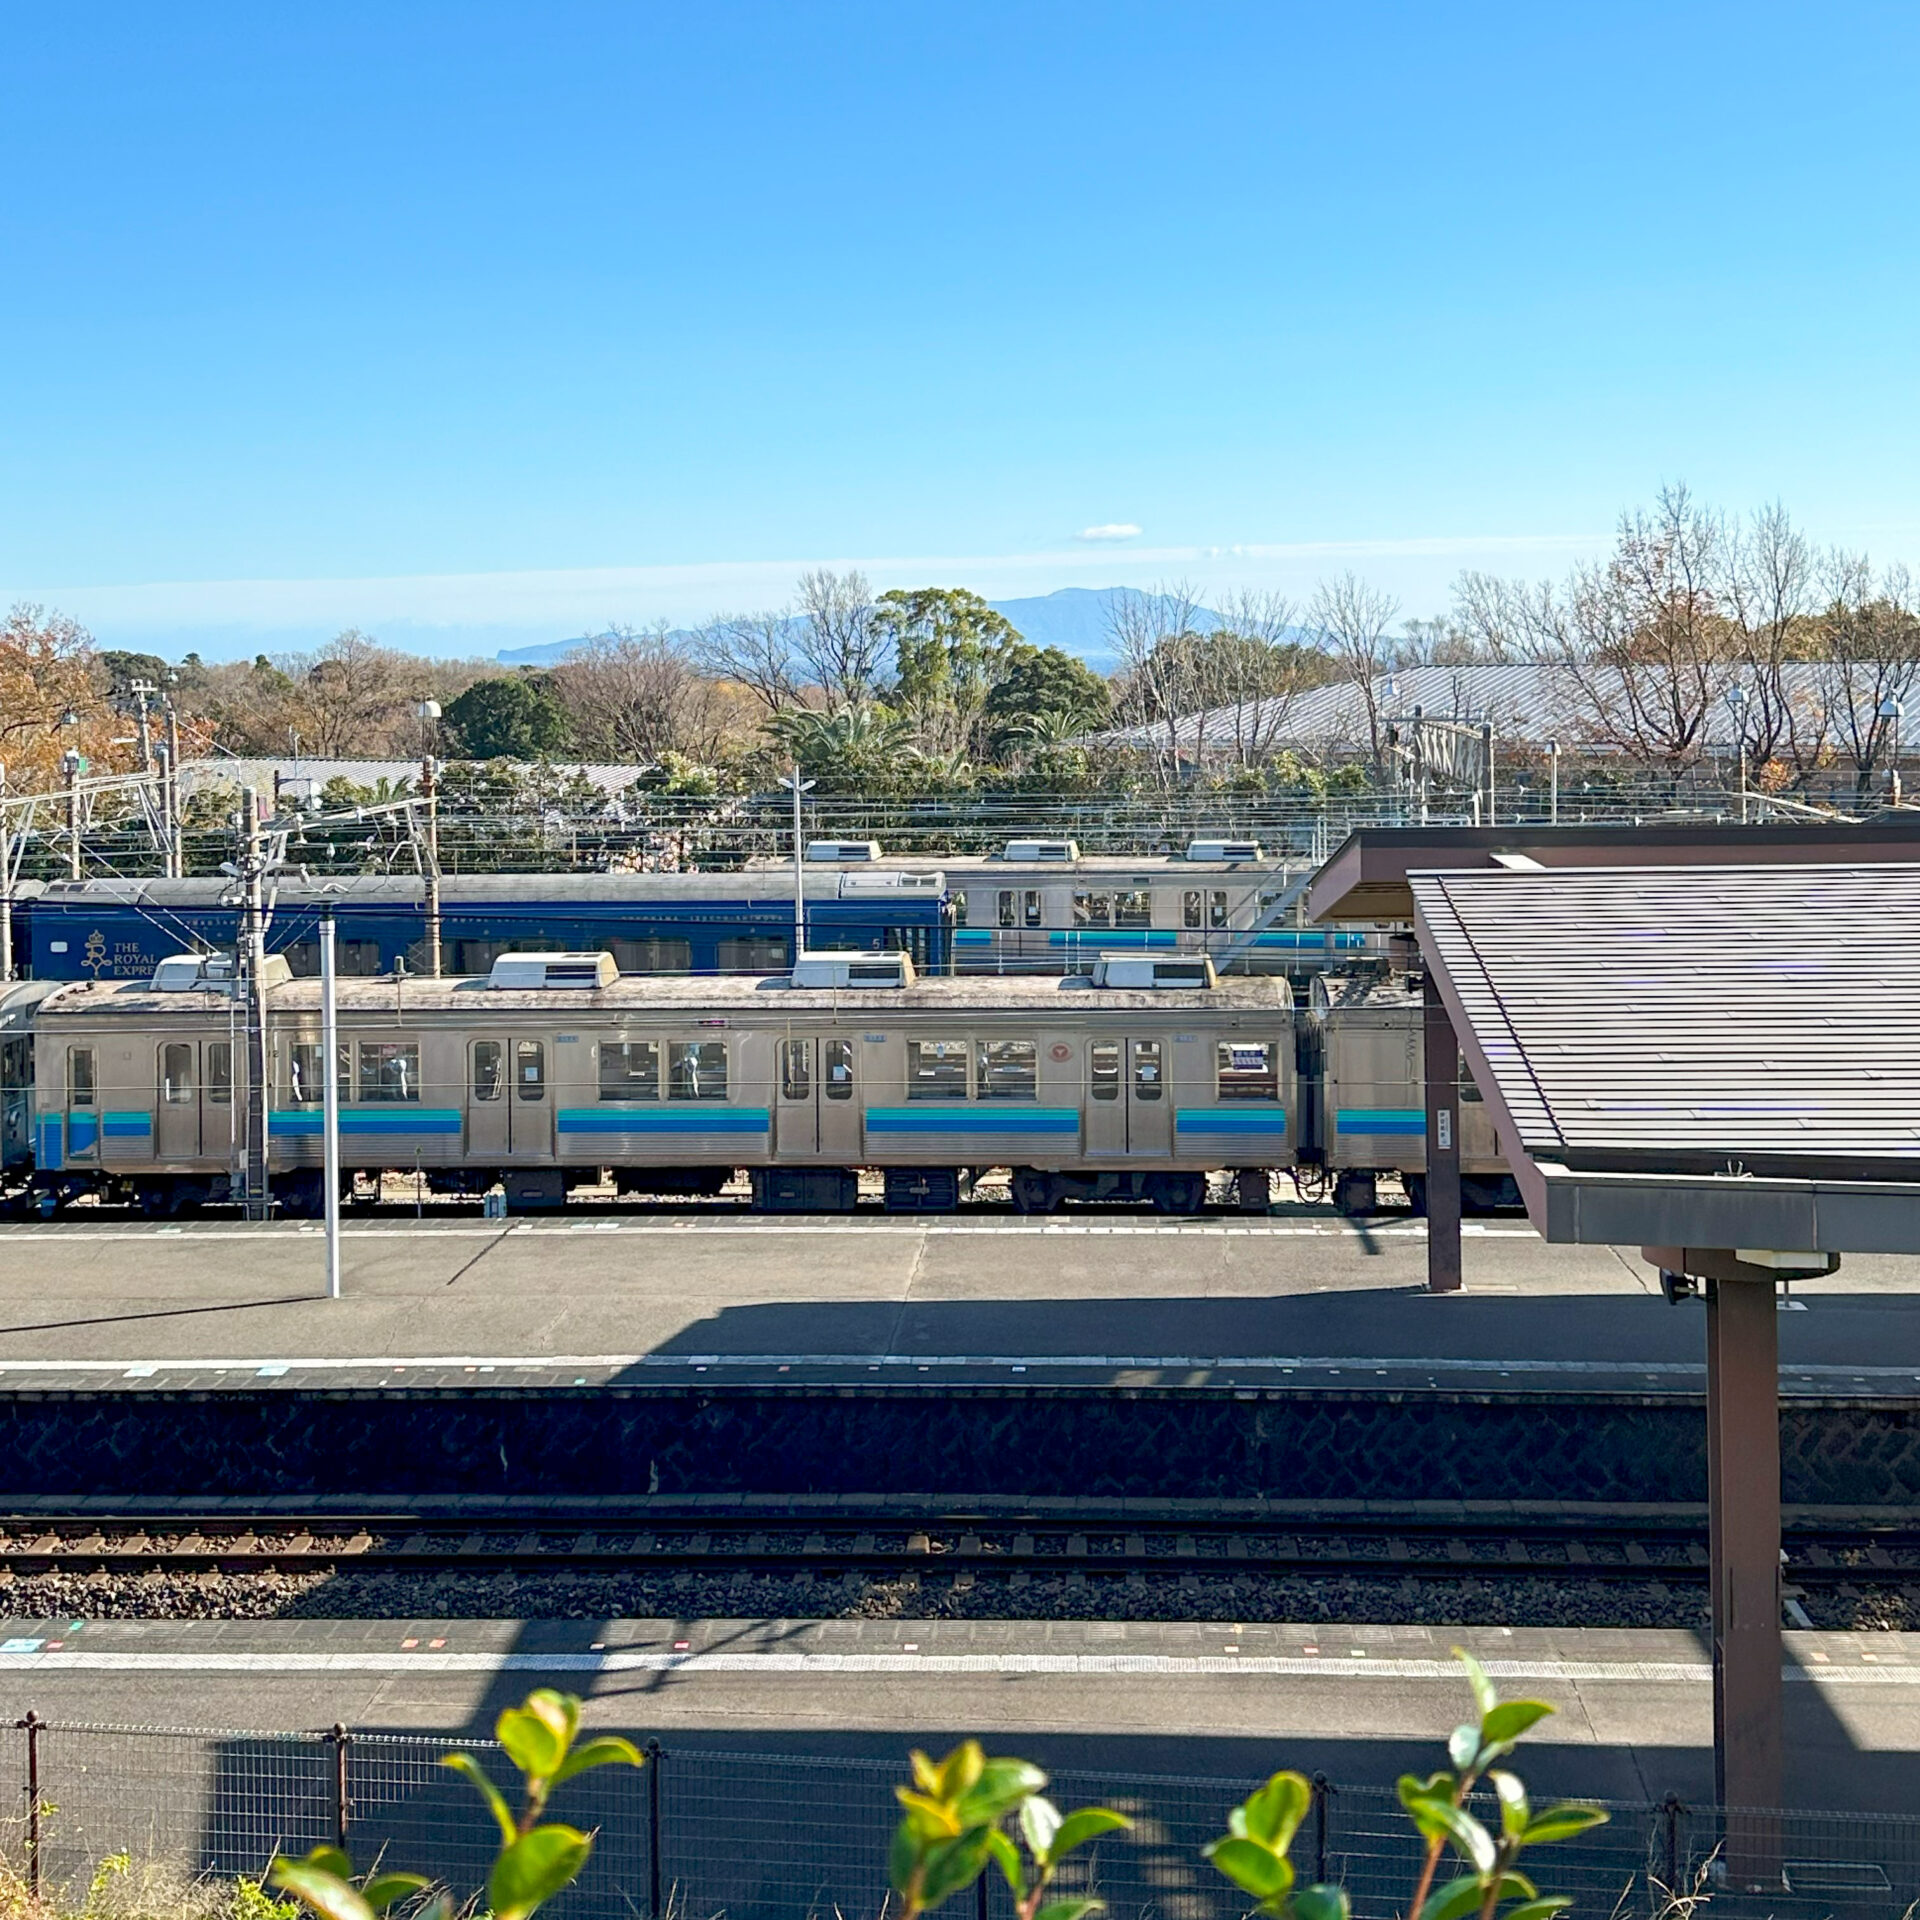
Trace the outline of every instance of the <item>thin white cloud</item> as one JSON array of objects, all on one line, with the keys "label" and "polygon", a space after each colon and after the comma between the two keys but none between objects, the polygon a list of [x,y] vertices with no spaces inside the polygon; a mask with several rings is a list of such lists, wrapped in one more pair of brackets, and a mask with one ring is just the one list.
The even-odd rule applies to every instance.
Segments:
[{"label": "thin white cloud", "polygon": [[1143,531],[1140,525],[1129,523],[1106,523],[1085,528],[1075,537],[1084,542],[1114,542],[1130,540],[1139,537]]}]

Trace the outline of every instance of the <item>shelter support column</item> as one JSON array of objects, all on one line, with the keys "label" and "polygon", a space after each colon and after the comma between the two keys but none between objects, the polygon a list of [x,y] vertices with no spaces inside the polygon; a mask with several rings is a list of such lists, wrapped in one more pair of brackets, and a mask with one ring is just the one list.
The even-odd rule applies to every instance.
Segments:
[{"label": "shelter support column", "polygon": [[1450,1017],[1430,967],[1424,975],[1425,1185],[1428,1234],[1428,1292],[1443,1293],[1459,1290],[1463,1285],[1458,1095],[1458,1045]]},{"label": "shelter support column", "polygon": [[[1777,1310],[1772,1282],[1719,1280],[1707,1284],[1708,1448],[1716,1784],[1720,1804],[1731,1809],[1772,1809],[1783,1803],[1784,1769],[1780,1548],[1781,1528]],[[1780,1868],[1778,1823],[1730,1819],[1726,1837],[1728,1873],[1736,1884],[1778,1888]]]}]

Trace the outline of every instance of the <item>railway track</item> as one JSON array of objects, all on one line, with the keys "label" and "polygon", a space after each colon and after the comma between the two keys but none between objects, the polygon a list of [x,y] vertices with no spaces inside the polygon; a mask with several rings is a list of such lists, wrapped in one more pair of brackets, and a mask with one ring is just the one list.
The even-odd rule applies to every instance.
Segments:
[{"label": "railway track", "polygon": [[[909,1575],[1145,1581],[1245,1575],[1339,1576],[1438,1581],[1473,1579],[1705,1583],[1709,1566],[1702,1531],[1624,1521],[1546,1518],[1481,1527],[1397,1518],[1317,1524],[1137,1523],[1088,1525],[918,1521],[904,1524],[744,1521],[636,1526],[422,1523],[390,1516],[293,1518],[280,1514],[248,1525],[228,1515],[217,1519],[0,1521],[0,1571],[12,1576],[166,1573],[184,1576],[369,1572],[386,1574],[731,1573],[898,1579]],[[1803,1587],[1920,1584],[1920,1527],[1811,1526],[1790,1530],[1785,1539],[1785,1577]]]}]

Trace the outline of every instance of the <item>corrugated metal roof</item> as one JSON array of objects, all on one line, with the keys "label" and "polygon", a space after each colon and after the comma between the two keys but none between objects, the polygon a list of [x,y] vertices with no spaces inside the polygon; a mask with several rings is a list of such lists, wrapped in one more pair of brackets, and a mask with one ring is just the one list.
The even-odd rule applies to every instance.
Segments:
[{"label": "corrugated metal roof", "polygon": [[1858,1179],[1911,1178],[1920,1161],[1920,942],[1920,864],[1415,874],[1410,880],[1424,949],[1454,993],[1526,1157],[1581,1169],[1803,1174]]}]

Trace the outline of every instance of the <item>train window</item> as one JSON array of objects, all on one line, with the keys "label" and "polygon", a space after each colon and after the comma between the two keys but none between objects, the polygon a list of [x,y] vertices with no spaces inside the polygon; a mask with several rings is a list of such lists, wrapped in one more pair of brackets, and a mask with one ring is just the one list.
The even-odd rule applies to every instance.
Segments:
[{"label": "train window", "polygon": [[1182,914],[1183,926],[1188,929],[1199,929],[1203,927],[1203,898],[1201,889],[1185,890],[1182,897]]},{"label": "train window", "polygon": [[97,1104],[97,1088],[95,1050],[91,1047],[74,1046],[69,1048],[67,1064],[67,1084],[68,1104],[72,1107],[91,1107]]},{"label": "train window", "polygon": [[1028,889],[1023,894],[1023,909],[1024,923],[1027,928],[1039,928],[1043,925],[1042,898],[1039,889]]},{"label": "train window", "polygon": [[1143,889],[1119,892],[1114,897],[1114,925],[1120,928],[1144,929],[1152,926],[1152,896],[1150,891]]},{"label": "train window", "polygon": [[1214,929],[1226,928],[1229,924],[1228,903],[1228,894],[1226,890],[1211,890],[1209,902],[1209,926]]},{"label": "train window", "polygon": [[723,972],[768,973],[782,971],[789,965],[789,945],[785,938],[764,936],[727,936],[716,941],[716,965]]},{"label": "train window", "polygon": [[599,1097],[602,1102],[653,1101],[660,1098],[659,1046],[654,1041],[620,1043],[602,1042],[599,1048]]},{"label": "train window", "polygon": [[1112,896],[1105,892],[1076,891],[1073,895],[1073,921],[1076,926],[1109,926],[1112,919]]},{"label": "train window", "polygon": [[489,1039],[473,1042],[471,1050],[471,1090],[473,1100],[478,1103],[489,1103],[499,1100],[503,1091],[503,1044]]},{"label": "train window", "polygon": [[[292,1102],[296,1105],[319,1105],[324,1099],[322,1046],[318,1043],[295,1042],[289,1048],[289,1085]],[[348,1093],[351,1083],[350,1051],[347,1043],[339,1043],[337,1077],[341,1092]],[[230,1043],[217,1043],[227,1056],[227,1085],[231,1087],[231,1052]],[[209,1079],[214,1071],[209,1057]]]},{"label": "train window", "polygon": [[1096,1100],[1111,1101],[1119,1097],[1122,1069],[1122,1050],[1119,1042],[1099,1041],[1089,1045],[1089,1071],[1091,1095]]},{"label": "train window", "polygon": [[824,1091],[828,1099],[849,1100],[853,1093],[853,1043],[846,1039],[830,1039],[822,1042],[822,1063]]},{"label": "train window", "polygon": [[416,1102],[420,1097],[418,1044],[413,1042],[384,1042],[360,1041],[357,1098],[364,1103]]},{"label": "train window", "polygon": [[688,973],[692,968],[692,950],[690,940],[654,935],[635,938],[612,938],[601,943],[612,955],[622,974]]},{"label": "train window", "polygon": [[967,1042],[957,1040],[912,1040],[908,1042],[907,1097],[911,1100],[965,1100],[968,1096]]},{"label": "train window", "polygon": [[1223,1042],[1217,1045],[1217,1094],[1222,1101],[1276,1101],[1279,1097],[1278,1066],[1275,1048],[1268,1042]]},{"label": "train window", "polygon": [[977,1042],[976,1065],[976,1084],[981,1100],[1034,1100],[1037,1096],[1037,1044],[1030,1040],[984,1041]]},{"label": "train window", "polygon": [[958,928],[963,928],[967,925],[968,907],[968,897],[965,891],[955,891],[952,896],[954,912],[954,925]]},{"label": "train window", "polygon": [[1162,1072],[1162,1043],[1157,1041],[1136,1041],[1132,1043],[1133,1067],[1133,1098],[1137,1101],[1157,1101],[1163,1097],[1164,1086]]},{"label": "train window", "polygon": [[1016,924],[1016,890],[999,890],[998,899],[998,923],[1001,928],[1008,929],[1014,928]]},{"label": "train window", "polygon": [[800,1039],[780,1042],[780,1064],[782,1095],[789,1100],[806,1100],[811,1098],[811,1041]]},{"label": "train window", "polygon": [[197,1092],[194,1061],[194,1045],[190,1042],[164,1043],[160,1049],[160,1077],[162,1100],[169,1104],[190,1104],[195,1100]]},{"label": "train window", "polygon": [[545,1047],[543,1042],[523,1039],[515,1043],[514,1083],[517,1099],[530,1103],[544,1101],[546,1093]]},{"label": "train window", "polygon": [[233,1078],[233,1043],[226,1041],[213,1041],[206,1044],[205,1053],[204,1096],[209,1104],[225,1106],[231,1103]]},{"label": "train window", "polygon": [[724,1101],[727,1097],[727,1044],[718,1040],[688,1043],[670,1043],[668,1050],[671,1099],[683,1101]]}]

